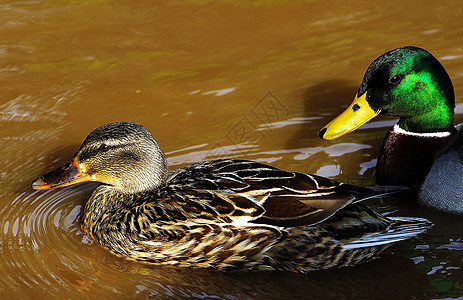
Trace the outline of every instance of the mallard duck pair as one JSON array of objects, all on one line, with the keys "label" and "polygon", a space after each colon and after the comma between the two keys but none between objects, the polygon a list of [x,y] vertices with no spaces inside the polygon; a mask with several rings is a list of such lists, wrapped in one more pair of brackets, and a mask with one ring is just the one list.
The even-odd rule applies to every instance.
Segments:
[{"label": "mallard duck pair", "polygon": [[235,269],[308,271],[353,265],[370,259],[395,242],[410,238],[431,227],[431,222],[420,218],[383,217],[361,203],[363,200],[401,190],[397,188],[374,189],[352,186],[314,175],[284,171],[258,162],[230,159],[221,159],[199,162],[169,174],[166,160],[157,142],[146,128],[136,123],[123,122],[104,125],[91,132],[73,158],[61,167],[38,178],[32,185],[34,189],[43,190],[65,186],[87,181],[101,182],[87,202],[82,213],[82,226],[85,233],[114,254],[131,259],[149,262],[154,264],[209,268],[221,270]]},{"label": "mallard duck pair", "polygon": [[463,215],[463,142],[462,131],[457,131],[453,125],[455,101],[453,85],[449,76],[444,68],[435,57],[425,50],[417,47],[402,47],[383,54],[371,63],[365,74],[353,103],[340,115],[320,131],[320,137],[329,140],[337,138],[356,129],[377,115],[382,114],[400,117],[398,123],[389,130],[382,143],[376,167],[377,183],[383,185],[398,185],[410,187],[422,204],[448,212]]}]

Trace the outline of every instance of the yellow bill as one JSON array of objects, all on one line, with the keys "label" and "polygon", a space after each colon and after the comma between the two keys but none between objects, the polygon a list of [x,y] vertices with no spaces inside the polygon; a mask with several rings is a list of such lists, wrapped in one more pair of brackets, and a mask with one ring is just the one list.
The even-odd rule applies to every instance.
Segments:
[{"label": "yellow bill", "polygon": [[379,114],[381,110],[374,111],[366,100],[367,91],[362,96],[358,97],[358,96],[355,97],[353,102],[346,110],[320,130],[319,134],[320,138],[324,139],[329,140],[335,139],[353,131],[370,120],[371,119]]}]

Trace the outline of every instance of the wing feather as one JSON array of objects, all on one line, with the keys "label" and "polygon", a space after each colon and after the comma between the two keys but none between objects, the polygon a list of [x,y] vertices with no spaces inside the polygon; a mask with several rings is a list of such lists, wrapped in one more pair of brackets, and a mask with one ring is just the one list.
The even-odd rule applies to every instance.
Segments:
[{"label": "wing feather", "polygon": [[[356,196],[357,192],[363,198],[367,195],[372,195],[372,191],[364,188],[352,189],[344,189],[341,183],[315,175],[285,171],[261,163],[243,160],[223,159],[200,162],[182,169],[173,174],[169,180],[169,187],[175,189],[176,193],[190,194],[182,196],[191,199],[202,199],[203,205],[207,205],[215,212],[218,219],[237,221],[241,218],[247,222],[285,226],[309,225],[318,223],[328,218],[347,205],[360,200]],[[191,190],[185,189],[186,185]]]}]

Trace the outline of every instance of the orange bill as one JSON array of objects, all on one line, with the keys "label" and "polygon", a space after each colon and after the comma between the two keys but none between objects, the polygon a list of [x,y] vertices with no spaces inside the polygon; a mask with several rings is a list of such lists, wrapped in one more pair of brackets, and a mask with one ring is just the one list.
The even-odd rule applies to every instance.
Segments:
[{"label": "orange bill", "polygon": [[329,140],[335,139],[353,131],[370,120],[371,119],[379,114],[381,110],[374,111],[366,100],[367,91],[362,96],[358,97],[358,96],[355,97],[353,102],[346,110],[320,130],[319,134],[320,138],[324,139]]},{"label": "orange bill", "polygon": [[46,190],[76,184],[82,182],[90,181],[91,177],[83,172],[76,158],[75,158],[70,161],[62,166],[52,171],[41,176],[32,183],[32,188],[38,190]]}]

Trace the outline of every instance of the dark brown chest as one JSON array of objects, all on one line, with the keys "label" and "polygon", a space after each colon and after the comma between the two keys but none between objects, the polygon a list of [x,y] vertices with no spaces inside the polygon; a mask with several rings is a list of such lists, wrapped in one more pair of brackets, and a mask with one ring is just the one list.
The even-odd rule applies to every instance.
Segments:
[{"label": "dark brown chest", "polygon": [[392,127],[388,132],[382,143],[381,149],[379,155],[376,168],[377,183],[381,185],[397,185],[411,187],[415,192],[420,187],[432,164],[437,153],[445,147],[449,142],[453,138],[454,134],[443,137],[407,134],[396,132]]}]

